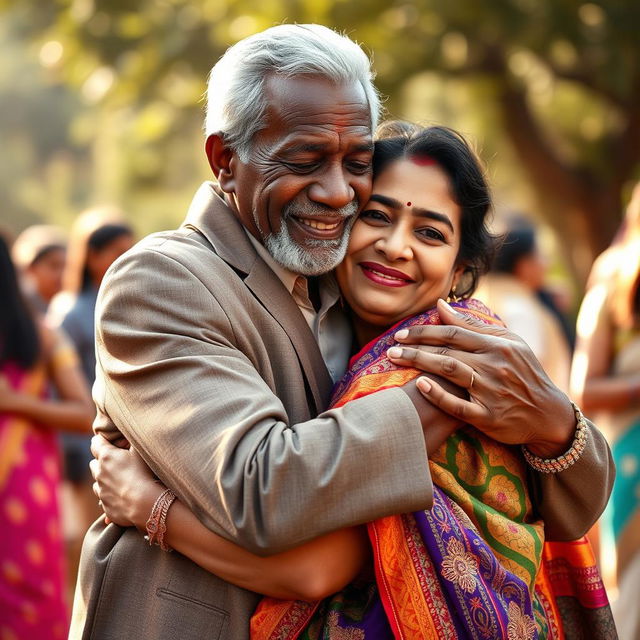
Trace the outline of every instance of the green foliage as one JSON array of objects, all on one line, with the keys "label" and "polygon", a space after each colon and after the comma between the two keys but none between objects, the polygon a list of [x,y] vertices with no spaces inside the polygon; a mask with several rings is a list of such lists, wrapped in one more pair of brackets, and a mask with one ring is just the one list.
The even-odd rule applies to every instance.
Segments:
[{"label": "green foliage", "polygon": [[573,0],[495,0],[491,2],[428,0],[262,0],[61,0],[45,2],[0,0],[0,34],[6,54],[0,61],[0,131],[5,149],[0,166],[4,208],[1,221],[17,230],[40,218],[68,222],[82,207],[109,200],[124,207],[141,233],[180,222],[194,186],[210,175],[202,150],[202,98],[209,69],[228,45],[253,32],[281,22],[319,22],[347,32],[372,54],[389,115],[453,125],[477,141],[497,185],[499,208],[534,208],[562,238],[578,220],[579,238],[587,248],[583,258],[569,256],[574,271],[583,274],[594,253],[606,246],[621,215],[621,196],[640,175],[640,60],[637,27],[640,23],[640,4],[635,0],[580,2]]}]

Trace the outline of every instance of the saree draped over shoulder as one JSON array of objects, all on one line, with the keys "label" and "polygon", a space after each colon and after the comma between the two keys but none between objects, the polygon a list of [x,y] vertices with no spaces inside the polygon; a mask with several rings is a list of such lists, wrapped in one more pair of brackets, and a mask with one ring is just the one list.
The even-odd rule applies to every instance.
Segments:
[{"label": "saree draped over shoulder", "polygon": [[[467,425],[448,438],[429,460],[434,489],[432,509],[382,518],[366,525],[373,551],[374,578],[360,578],[338,593],[320,602],[284,601],[264,597],[251,623],[251,640],[347,640],[504,639],[515,640],[575,637],[616,638],[608,603],[589,543],[584,539],[569,543],[545,543],[543,522],[537,518],[528,495],[526,465],[518,447],[503,445]],[[440,324],[438,313],[433,309],[397,324],[354,356],[348,372],[335,388],[332,405],[337,406],[378,390],[402,385],[420,374],[418,370],[395,367],[386,357],[386,350],[395,344],[393,336],[397,330],[418,324]],[[454,304],[462,312],[491,324],[502,324],[483,304],[473,299]],[[579,630],[586,635],[570,635],[568,628]]]}]

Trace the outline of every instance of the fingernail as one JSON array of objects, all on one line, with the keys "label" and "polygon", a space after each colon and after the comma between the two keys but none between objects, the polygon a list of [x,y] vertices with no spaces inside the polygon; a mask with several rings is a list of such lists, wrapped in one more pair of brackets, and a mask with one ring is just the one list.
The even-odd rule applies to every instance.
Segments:
[{"label": "fingernail", "polygon": [[432,386],[428,378],[422,377],[418,379],[416,383],[420,390],[426,393],[427,393],[431,390]]},{"label": "fingernail", "polygon": [[454,314],[455,315],[461,315],[459,312],[452,307],[451,306],[446,300],[442,299],[440,299],[440,300],[445,307],[450,310],[450,312]]},{"label": "fingernail", "polygon": [[397,331],[394,336],[396,340],[401,340],[407,338],[409,334],[408,330],[405,329]]},{"label": "fingernail", "polygon": [[402,349],[398,347],[391,347],[387,352],[388,357],[397,359],[402,357]]}]

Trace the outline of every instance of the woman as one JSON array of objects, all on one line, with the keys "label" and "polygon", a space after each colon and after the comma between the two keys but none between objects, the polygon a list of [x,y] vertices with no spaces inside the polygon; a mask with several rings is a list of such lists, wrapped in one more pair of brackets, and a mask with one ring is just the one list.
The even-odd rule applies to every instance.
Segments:
[{"label": "woman", "polygon": [[539,246],[536,227],[525,218],[515,217],[506,221],[503,240],[490,271],[483,279],[476,293],[477,297],[482,300],[508,325],[509,329],[519,335],[529,345],[551,380],[564,392],[568,392],[571,353],[557,313],[553,313],[548,305],[541,301],[541,293],[551,299],[544,288],[547,263]]},{"label": "woman", "polygon": [[589,412],[599,413],[599,422],[610,443],[617,470],[617,474],[610,503],[601,522],[601,558],[605,575],[618,583],[619,595],[614,611],[621,638],[640,638],[640,613],[637,606],[637,594],[640,587],[640,445],[640,183],[635,188],[623,225],[615,243],[599,257],[595,264],[579,314],[577,344],[572,370],[572,391]]},{"label": "woman", "polygon": [[[115,260],[133,245],[133,234],[131,228],[122,222],[119,212],[106,207],[87,210],[77,218],[72,228],[68,245],[68,258],[63,277],[63,290],[52,301],[47,317],[53,326],[61,327],[70,338],[80,358],[86,384],[91,388],[95,378],[94,312],[98,290],[106,271]],[[75,577],[83,537],[88,527],[99,515],[91,489],[91,480],[88,470],[88,463],[91,458],[89,446],[90,437],[84,435],[64,434],[62,441],[64,456],[64,487],[66,511],[64,520],[71,578]]]},{"label": "woman", "polygon": [[[295,603],[265,599],[251,622],[253,638],[335,637],[378,638],[429,636],[464,637],[480,623],[488,634],[512,627],[529,631],[539,622],[541,628],[560,623],[557,611],[533,610],[532,605],[553,600],[548,584],[537,585],[543,541],[543,525],[533,514],[525,482],[525,467],[518,450],[492,442],[468,426],[461,433],[439,433],[439,442],[447,441],[429,461],[435,484],[434,507],[430,511],[382,519],[363,527],[339,531],[277,556],[261,559],[208,532],[180,502],[167,511],[164,495],[157,501],[159,490],[134,453],[113,451],[112,470],[129,456],[133,465],[126,465],[129,481],[103,476],[97,462],[91,463],[100,486],[97,490],[112,521],[146,528],[148,513],[150,540],[174,547],[205,568],[238,585],[280,598],[301,599]],[[334,406],[379,389],[402,384],[417,375],[417,371],[397,368],[386,357],[387,349],[395,344],[394,332],[414,324],[440,322],[434,307],[439,298],[470,295],[490,259],[491,240],[484,223],[491,201],[479,164],[462,138],[440,126],[424,130],[397,125],[386,126],[386,138],[376,142],[373,194],[353,227],[345,262],[336,270],[339,284],[352,313],[357,341],[364,349],[352,359],[350,370],[335,389]],[[479,302],[467,301],[459,304],[465,311],[488,322],[497,322]],[[370,562],[368,536],[372,543],[374,562]],[[499,575],[505,590],[495,587]],[[422,575],[423,580],[416,582],[409,577]],[[116,495],[124,486],[126,495]]]},{"label": "woman", "polygon": [[62,280],[66,259],[66,238],[62,230],[52,225],[34,225],[24,230],[16,239],[12,247],[12,258],[15,265],[23,277],[25,293],[28,300],[39,313],[45,314],[52,299],[62,289]]},{"label": "woman", "polygon": [[[22,296],[5,241],[0,236],[0,298],[4,307],[0,319],[0,513],[2,517],[2,544],[0,548],[0,638],[67,638],[68,616],[64,583],[64,559],[58,503],[58,491],[60,479],[60,460],[56,433],[66,429],[81,433],[89,433],[95,411],[74,350],[63,337],[35,318]],[[47,396],[50,386],[56,390],[56,400]]]}]

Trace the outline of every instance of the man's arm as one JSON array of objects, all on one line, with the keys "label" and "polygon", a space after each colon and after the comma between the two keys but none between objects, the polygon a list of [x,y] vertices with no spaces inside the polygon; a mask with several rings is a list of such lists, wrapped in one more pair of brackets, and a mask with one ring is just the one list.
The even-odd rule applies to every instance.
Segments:
[{"label": "man's arm", "polygon": [[[400,357],[391,359],[398,364],[410,365],[441,376],[468,389],[469,399],[459,398],[446,391],[436,382],[418,382],[418,387],[429,401],[448,413],[475,426],[498,441],[510,444],[524,444],[535,454],[544,458],[552,458],[562,454],[570,447],[576,427],[576,419],[568,397],[552,383],[525,342],[505,328],[487,325],[454,311],[440,300],[439,311],[444,325],[414,327],[398,339],[402,344]],[[537,508],[545,522],[549,539],[575,539],[586,533],[602,512],[611,492],[615,471],[609,449],[603,437],[594,426],[590,425],[586,448],[578,462],[564,471],[548,474],[533,472],[532,492]]]},{"label": "man's arm", "polygon": [[97,332],[98,374],[94,395],[101,414],[95,428],[112,440],[119,436],[112,426],[119,428],[162,481],[172,488],[210,529],[262,554],[289,548],[328,531],[368,521],[393,513],[414,511],[430,506],[432,494],[431,480],[425,457],[425,441],[414,403],[402,389],[389,389],[355,401],[302,423],[291,424],[283,404],[260,374],[248,354],[252,345],[240,344],[247,336],[237,337],[227,316],[210,289],[173,258],[145,248],[119,261],[103,286],[98,308]]}]

